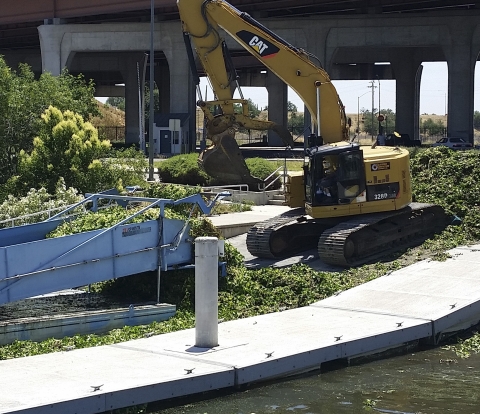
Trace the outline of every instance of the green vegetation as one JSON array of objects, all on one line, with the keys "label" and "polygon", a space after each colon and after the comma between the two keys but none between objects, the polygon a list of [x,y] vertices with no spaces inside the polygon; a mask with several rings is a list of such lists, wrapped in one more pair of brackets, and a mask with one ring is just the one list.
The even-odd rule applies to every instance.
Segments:
[{"label": "green vegetation", "polygon": [[480,353],[480,333],[476,332],[474,335],[466,339],[460,338],[457,344],[453,345],[446,346],[445,348],[454,352],[459,357],[463,358],[467,358],[471,356],[471,354],[476,354]]},{"label": "green vegetation", "polygon": [[416,149],[412,151],[411,158],[412,184],[414,201],[430,203],[441,205],[449,214],[458,216],[462,221],[459,226],[450,226],[441,234],[424,244],[424,248],[436,251],[448,249],[463,244],[471,243],[480,239],[480,208],[478,196],[480,192],[480,151],[452,151],[445,147],[437,147],[425,149]]},{"label": "green vegetation", "polygon": [[[234,249],[227,243],[228,276],[219,280],[219,317],[228,320],[246,317],[304,306],[328,296],[340,290],[348,289],[355,283],[363,280],[362,271],[354,271],[339,273],[316,272],[306,265],[296,265],[286,269],[267,268],[253,271],[246,270],[242,264],[242,259]],[[114,330],[105,335],[78,335],[57,340],[52,339],[39,343],[28,341],[18,341],[10,345],[0,347],[0,360],[65,350],[69,347],[81,348],[116,343],[151,335],[155,335],[194,327],[194,274],[190,271],[173,271],[162,275],[162,301],[177,304],[177,314],[167,322],[155,322],[147,326],[127,327]],[[119,279],[115,282],[105,282],[102,290],[112,295],[125,295],[128,291],[128,297],[134,300],[139,298],[152,299],[156,291],[156,274],[143,274]],[[390,267],[379,266],[380,274]]]},{"label": "green vegetation", "polygon": [[474,114],[474,127],[476,130],[480,130],[480,111],[475,111]]},{"label": "green vegetation", "polygon": [[20,151],[32,151],[34,138],[39,135],[41,126],[40,115],[51,105],[62,111],[70,110],[80,115],[83,119],[87,120],[92,116],[99,115],[98,106],[94,98],[94,85],[90,82],[86,82],[82,76],[72,76],[65,72],[56,77],[44,72],[37,80],[28,65],[20,65],[18,72],[14,71],[6,65],[4,59],[0,55],[0,138],[0,184],[4,184],[9,178],[17,173]]},{"label": "green vegetation", "polygon": [[[6,200],[0,204],[0,221],[4,221],[53,209],[61,208],[79,202],[83,197],[75,189],[66,187],[63,179],[59,179],[54,194],[49,194],[44,187],[38,190],[32,188],[25,197],[15,197],[10,194]],[[15,221],[14,225],[20,225],[39,222],[48,218],[48,212],[43,214],[27,217]],[[11,221],[0,225],[0,227],[11,227]]]},{"label": "green vegetation", "polygon": [[[419,247],[395,256],[396,260],[377,263],[335,273],[314,271],[306,265],[296,265],[283,269],[267,268],[256,270],[247,270],[239,253],[227,243],[228,276],[219,282],[219,317],[228,320],[252,316],[304,306],[329,296],[340,290],[348,289],[398,269],[403,265],[427,256],[445,260],[445,249],[480,240],[480,223],[478,199],[480,176],[480,155],[479,151],[455,152],[444,148],[412,149],[411,157],[412,183],[415,201],[437,203],[445,207],[447,212],[456,214],[463,220],[461,225],[448,227],[444,232]],[[68,346],[83,347],[114,343],[136,338],[194,327],[194,274],[190,271],[175,271],[162,275],[162,300],[176,304],[178,310],[176,316],[166,322],[139,327],[127,327],[102,335],[77,336],[60,340],[49,340],[43,343],[19,342],[0,348],[0,359],[64,350]],[[156,275],[150,273],[119,279],[94,286],[106,294],[135,300],[152,300],[156,290]],[[146,194],[170,198],[173,194],[186,195],[197,190],[158,185],[146,190]],[[458,349],[465,354],[479,348],[480,336],[476,335],[472,338],[461,342]],[[194,230],[194,235],[211,235],[214,230],[207,220],[202,220]],[[89,217],[85,226],[91,225]]]},{"label": "green vegetation", "polygon": [[147,163],[142,154],[132,148],[114,153],[114,158],[109,158],[110,152],[110,142],[99,140],[97,130],[89,122],[85,122],[81,116],[68,110],[62,113],[59,109],[50,106],[42,115],[38,130],[38,135],[33,141],[33,147],[30,153],[23,150],[19,153],[19,160],[16,175],[8,179],[1,192],[4,199],[10,194],[26,194],[30,188],[44,187],[49,192],[54,192],[59,180],[64,179],[66,187],[73,187],[82,192],[94,192],[114,187],[122,191],[124,180],[131,185],[142,184],[144,180],[144,173]]},{"label": "green vegetation", "polygon": [[[261,111],[259,110],[258,105],[257,105],[250,99],[248,99],[248,110],[249,116],[250,118],[254,118],[258,117]],[[243,109],[241,104],[234,104],[234,108],[236,113],[242,113]]]},{"label": "green vegetation", "polygon": [[445,131],[445,127],[444,123],[440,120],[435,121],[431,118],[422,121],[420,127],[424,134],[430,136],[434,136],[443,135]]},{"label": "green vegetation", "polygon": [[203,186],[208,185],[211,179],[198,165],[198,154],[192,153],[190,154],[185,154],[174,156],[160,163],[158,169],[161,180],[165,182],[172,183],[196,186],[197,185]]},{"label": "green vegetation", "polygon": [[[373,125],[372,122],[372,114],[371,110],[362,109],[360,116],[363,121],[363,129],[360,124],[360,131],[364,130],[363,131],[370,135],[372,134],[376,136],[379,130],[379,123],[377,119],[378,111],[375,107],[374,109],[373,118]],[[395,126],[396,118],[396,114],[390,109],[382,109],[381,112],[385,117],[385,120],[380,123],[384,128],[385,134],[393,133]]]},{"label": "green vegetation", "polygon": [[291,131],[293,137],[295,138],[303,134],[305,129],[304,120],[304,114],[298,112],[296,105],[289,101],[288,101],[287,105],[287,109],[289,116],[288,115],[287,127],[289,131]]},{"label": "green vegetation", "polygon": [[109,97],[106,101],[105,103],[110,106],[118,108],[120,110],[125,111],[125,98],[123,97]]},{"label": "green vegetation", "polygon": [[[302,171],[304,164],[303,160],[296,161],[292,160],[287,160],[287,171]],[[279,167],[283,167],[286,161],[278,159],[273,159],[275,160],[267,160],[274,165],[275,169]]]},{"label": "green vegetation", "polygon": [[[206,172],[201,169],[198,163],[198,154],[192,153],[174,156],[157,164],[160,177],[163,182],[182,184],[194,186],[223,185],[228,185],[228,182],[222,182],[209,176]],[[262,158],[250,158],[246,160],[246,164],[252,175],[264,180],[277,169],[268,161]],[[277,189],[280,184],[280,182],[276,185]]]},{"label": "green vegetation", "polygon": [[[252,175],[261,179],[265,180],[275,172],[276,168],[272,164],[272,163],[262,158],[249,158],[245,160],[247,166],[249,170]],[[278,179],[269,189],[276,189],[280,188],[281,183]],[[270,184],[278,175],[276,174],[266,181],[266,185]]]}]

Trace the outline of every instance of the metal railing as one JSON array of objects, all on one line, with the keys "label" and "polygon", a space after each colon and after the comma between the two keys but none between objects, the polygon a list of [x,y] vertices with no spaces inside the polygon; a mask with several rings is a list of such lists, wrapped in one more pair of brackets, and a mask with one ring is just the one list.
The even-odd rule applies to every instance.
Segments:
[{"label": "metal railing", "polygon": [[112,142],[125,142],[125,127],[123,126],[100,126],[98,127],[97,127],[99,135],[102,139],[106,139]]},{"label": "metal railing", "polygon": [[[271,174],[264,180],[264,184],[265,183],[281,170],[283,169],[283,173],[282,175],[278,175],[268,184],[263,188],[263,191],[267,190],[270,187],[277,181],[281,178],[285,178],[286,174],[286,165],[279,167]],[[285,184],[285,183],[286,182],[282,183]]]},{"label": "metal railing", "polygon": [[218,189],[224,190],[225,189],[229,189],[233,190],[238,189],[238,191],[243,192],[248,192],[249,188],[248,184],[234,184],[236,185],[232,185],[214,186],[202,187],[202,193],[205,192],[213,192]]},{"label": "metal railing", "polygon": [[[36,223],[52,217],[52,213],[56,213],[58,211],[64,210],[70,208],[75,204],[70,205],[62,206],[40,211],[38,212],[28,214],[13,218],[6,219],[0,221],[0,228],[14,227],[19,225],[30,224]],[[19,224],[14,224],[18,221],[22,222]]]}]

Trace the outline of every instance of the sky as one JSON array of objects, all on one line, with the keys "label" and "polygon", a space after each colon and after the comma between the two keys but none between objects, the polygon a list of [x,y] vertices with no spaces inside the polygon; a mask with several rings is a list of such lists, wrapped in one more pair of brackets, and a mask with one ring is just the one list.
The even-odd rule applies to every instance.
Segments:
[{"label": "sky", "polygon": [[[420,113],[442,115],[446,114],[446,109],[448,82],[447,62],[425,62],[422,75],[420,97]],[[341,81],[335,80],[333,83],[345,107],[346,114],[356,114],[359,107],[371,110],[372,105],[370,81],[366,80],[356,81]],[[395,113],[395,99],[396,93],[394,80],[380,80],[380,102],[381,108],[392,109]],[[253,87],[241,87],[246,100],[250,98],[260,109],[268,105],[268,95],[265,88]],[[474,109],[480,111],[480,65],[477,64]],[[303,111],[303,103],[296,93],[289,89],[288,100],[296,105],[299,111]],[[379,92],[378,81],[375,81],[375,108],[378,108]],[[201,87],[202,93],[205,93],[205,87],[209,83],[202,77]],[[212,92],[208,89],[208,99],[212,98]],[[236,94],[236,98],[240,97]]]}]

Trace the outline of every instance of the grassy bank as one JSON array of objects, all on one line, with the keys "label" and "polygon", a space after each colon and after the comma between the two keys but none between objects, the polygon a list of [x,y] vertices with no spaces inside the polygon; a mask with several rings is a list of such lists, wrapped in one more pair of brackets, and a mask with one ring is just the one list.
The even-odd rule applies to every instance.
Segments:
[{"label": "grassy bank", "polygon": [[[377,263],[339,272],[318,272],[305,265],[297,265],[284,269],[267,268],[256,270],[247,270],[239,253],[231,247],[227,247],[228,277],[219,280],[219,317],[225,321],[301,307],[330,296],[340,290],[346,290],[422,259],[428,258],[443,260],[447,257],[445,250],[460,245],[478,242],[480,238],[480,209],[478,195],[480,191],[480,151],[455,152],[442,148],[413,151],[411,165],[413,177],[412,181],[414,201],[440,204],[451,214],[457,215],[463,221],[457,226],[449,226],[446,230],[418,247],[400,252]],[[0,359],[5,359],[65,350],[71,347],[79,348],[117,343],[146,336],[155,335],[194,327],[194,281],[193,272],[177,271],[164,274],[162,282],[162,300],[177,305],[177,314],[169,321],[136,327],[127,327],[115,330],[103,335],[86,335],[58,340],[52,339],[39,343],[20,341],[0,348]],[[118,297],[128,297],[131,302],[155,299],[156,285],[155,274],[144,274],[120,279],[97,286],[106,294]],[[472,344],[480,343],[480,338],[474,337]]]}]

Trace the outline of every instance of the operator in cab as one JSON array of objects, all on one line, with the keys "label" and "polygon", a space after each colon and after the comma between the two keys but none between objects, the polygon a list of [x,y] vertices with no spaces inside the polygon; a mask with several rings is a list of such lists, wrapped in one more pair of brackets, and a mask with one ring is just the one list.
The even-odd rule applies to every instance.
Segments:
[{"label": "operator in cab", "polygon": [[319,204],[324,205],[337,204],[338,199],[337,182],[337,175],[335,165],[324,159],[323,164],[324,169],[323,173],[323,177],[317,182],[316,186],[315,197],[315,201]]}]

